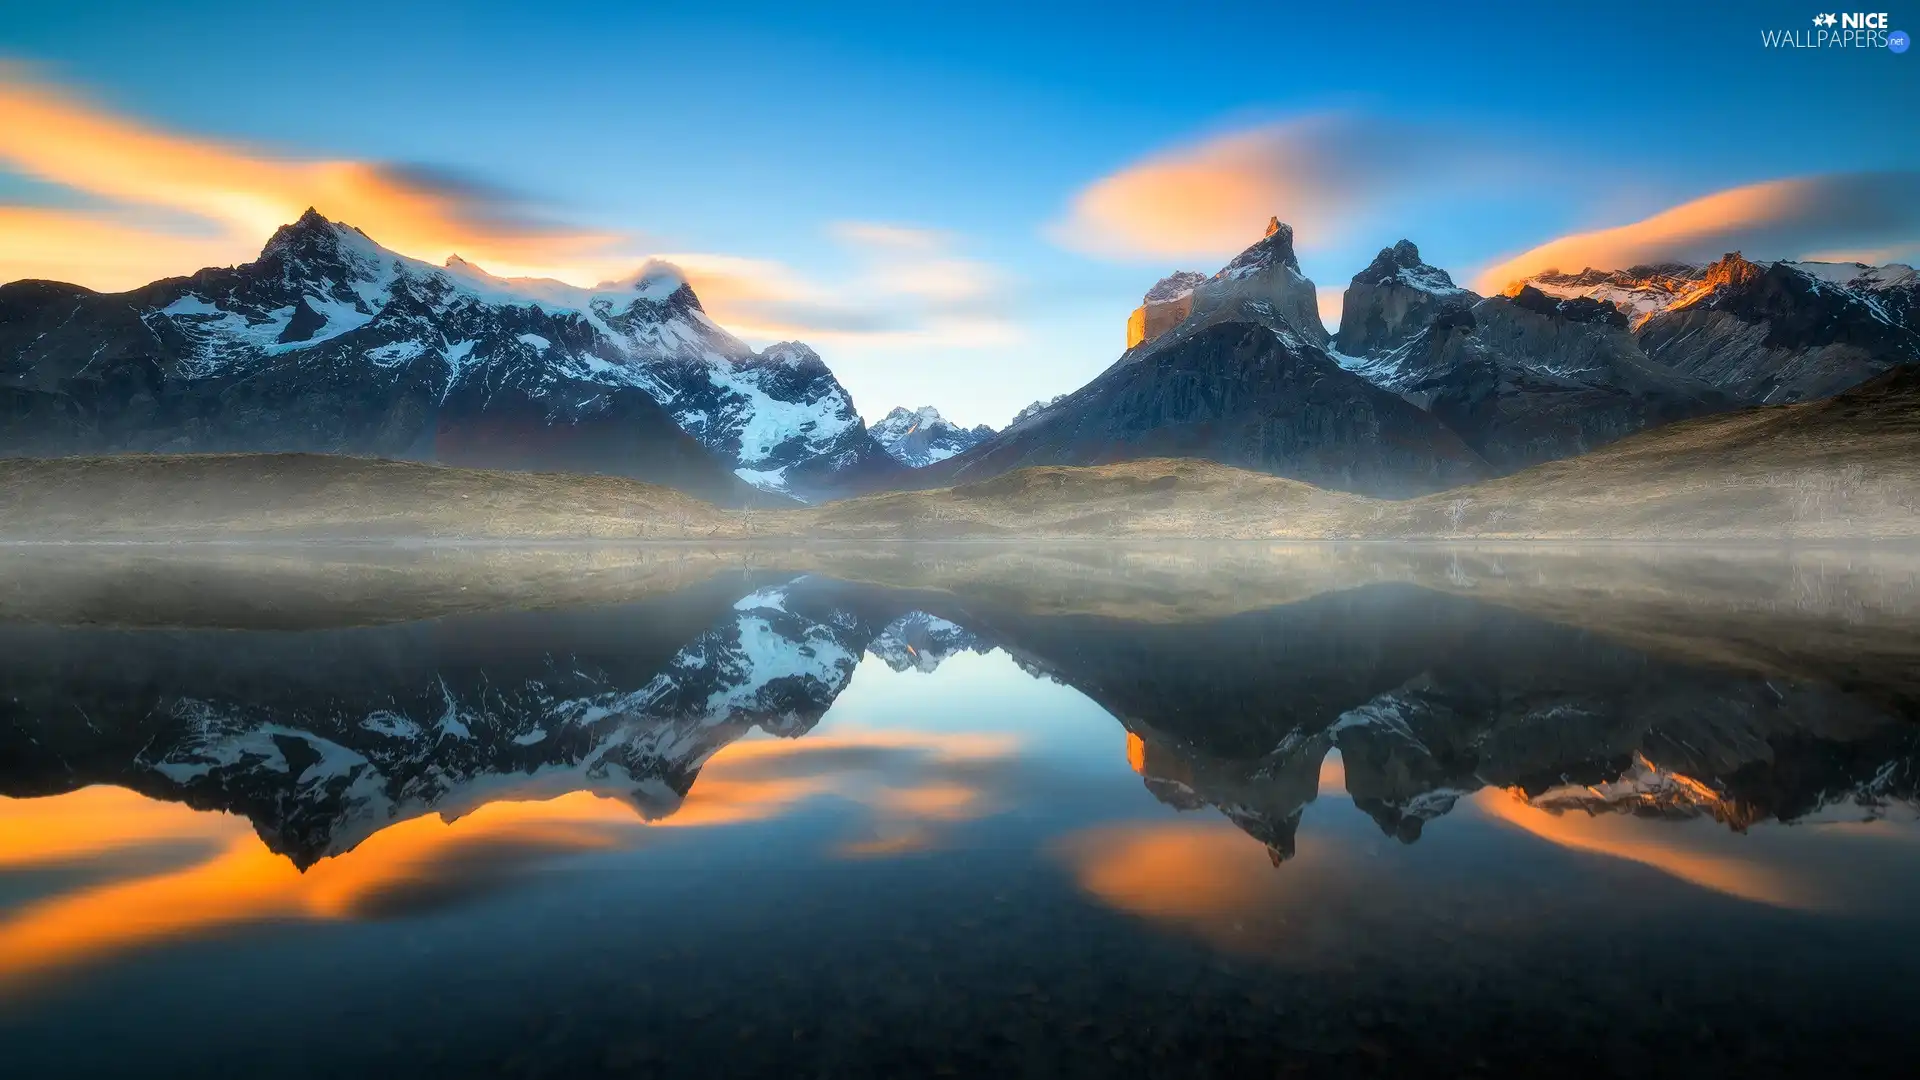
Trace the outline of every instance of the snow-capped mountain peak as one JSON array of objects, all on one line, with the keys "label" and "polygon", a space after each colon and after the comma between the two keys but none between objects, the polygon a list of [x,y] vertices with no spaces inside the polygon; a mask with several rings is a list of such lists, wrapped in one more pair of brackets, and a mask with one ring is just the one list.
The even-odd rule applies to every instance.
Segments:
[{"label": "snow-capped mountain peak", "polygon": [[1046,400],[1036,400],[1018,411],[1009,422],[1008,429],[1031,417],[1039,414],[1065,400],[1068,395],[1060,394]]},{"label": "snow-capped mountain peak", "polygon": [[1391,247],[1382,249],[1370,265],[1353,278],[1352,283],[1380,286],[1401,286],[1440,296],[1462,295],[1468,292],[1456,285],[1447,271],[1423,261],[1417,246],[1411,240],[1403,239]]},{"label": "snow-capped mountain peak", "polygon": [[[708,498],[737,498],[732,472],[761,488],[807,497],[876,483],[898,467],[866,433],[850,398],[816,352],[788,341],[759,354],[708,316],[684,273],[671,263],[651,259],[625,278],[586,288],[551,279],[498,277],[457,254],[438,266],[385,249],[363,232],[310,210],[273,233],[255,262],[164,280],[113,298],[87,293],[58,336],[0,362],[0,377],[34,370],[33,383],[57,386],[79,373],[98,381],[120,367],[162,373],[156,392],[174,403],[133,420],[103,413],[83,428],[112,435],[77,437],[69,429],[15,430],[8,450],[107,452],[144,449],[306,450],[393,454],[488,465],[617,472],[676,484],[715,473],[694,492]],[[123,407],[114,397],[50,403],[46,416]],[[672,444],[676,426],[718,461]],[[248,385],[240,400],[222,391],[229,381]],[[142,327],[133,334],[120,325],[130,314]]]},{"label": "snow-capped mountain peak", "polygon": [[873,436],[896,460],[910,467],[918,468],[952,457],[992,437],[995,432],[985,424],[966,430],[946,420],[934,406],[924,406],[914,410],[896,407],[870,429]]}]

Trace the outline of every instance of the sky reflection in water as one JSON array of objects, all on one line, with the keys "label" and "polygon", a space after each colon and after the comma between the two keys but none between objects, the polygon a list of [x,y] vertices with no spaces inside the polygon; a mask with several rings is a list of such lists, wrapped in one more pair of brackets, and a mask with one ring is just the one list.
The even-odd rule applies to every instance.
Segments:
[{"label": "sky reflection in water", "polygon": [[[1615,666],[1667,663],[1583,632],[1555,669],[1515,654],[1495,677],[1475,667],[1514,617],[1409,594],[1287,613],[1235,613],[1182,628],[974,609],[984,630],[830,588],[818,606],[796,585],[769,607],[726,603],[660,671],[727,670],[736,683],[694,694],[616,769],[604,746],[636,747],[634,696],[562,773],[518,759],[435,781],[430,798],[368,797],[365,770],[391,767],[372,747],[276,717],[277,743],[231,726],[181,736],[180,707],[128,764],[114,750],[77,764],[81,774],[110,759],[126,780],[0,800],[0,1030],[43,1065],[77,1052],[82,1073],[132,1069],[131,1048],[181,1020],[291,1007],[319,1016],[313,1072],[384,1059],[348,1016],[385,994],[434,993],[457,971],[464,1010],[510,1014],[527,993],[585,1012],[666,991],[647,980],[690,962],[705,972],[696,1028],[716,1009],[755,1028],[760,975],[800,983],[778,1020],[815,1034],[834,1025],[814,1014],[857,977],[915,986],[936,1011],[965,1000],[993,1023],[1013,992],[1024,1010],[1102,998],[1073,980],[1207,979],[1207,955],[1253,989],[1288,971],[1371,1004],[1326,1023],[1363,1026],[1383,1003],[1419,1014],[1428,991],[1520,1001],[1546,964],[1598,1014],[1619,1021],[1634,980],[1575,966],[1639,965],[1670,994],[1709,993],[1657,968],[1760,978],[1793,963],[1803,983],[1747,1014],[1790,1011],[1822,1038],[1846,1025],[1809,1005],[1855,964],[1873,962],[1889,977],[1920,970],[1907,940],[1920,883],[1910,791],[1917,741],[1879,698],[1680,664],[1647,679],[1666,693],[1601,717]],[[458,616],[430,630],[337,631],[389,644],[438,634],[441,688],[470,743],[519,713],[462,696]],[[236,633],[220,659],[154,686],[145,703],[252,694],[237,657],[266,635]],[[1411,1019],[1380,1031],[1282,1035],[1322,1064],[1431,1041]],[[765,630],[803,652],[758,659],[787,669],[734,670],[712,626]],[[1281,701],[1273,653],[1304,648],[1289,631],[1348,640]],[[23,655],[98,655],[100,631],[47,631]],[[1706,724],[1723,745],[1663,755],[1662,725]],[[921,1061],[877,1015],[846,1043]],[[1205,663],[1164,655],[1169,635],[1239,643]],[[72,1035],[101,1010],[121,1010],[117,1037],[73,1052]],[[495,746],[513,754],[563,736],[550,717]],[[136,630],[129,634],[181,657],[196,631]],[[397,706],[374,726],[412,731],[430,715]],[[382,1017],[389,1044],[425,1037],[418,1023]],[[242,1050],[183,1050],[183,1074]],[[794,956],[838,957],[865,973],[794,965]],[[10,775],[11,790],[61,788],[59,777]],[[1575,704],[1591,713],[1585,725],[1541,726]],[[684,710],[725,700],[732,712],[689,722]],[[1468,715],[1491,677],[1495,717]],[[633,981],[580,988],[603,965]],[[1238,1007],[1213,1003],[1209,1022],[1236,1024]],[[813,1045],[767,1067],[822,1061]],[[1434,981],[1383,992],[1370,978]],[[487,678],[506,677],[496,634]],[[569,1037],[599,1046],[607,1033],[591,1026]],[[35,721],[17,703],[16,740]],[[1149,969],[1114,966],[1130,948]],[[990,1042],[969,1061],[1000,1061]]]}]

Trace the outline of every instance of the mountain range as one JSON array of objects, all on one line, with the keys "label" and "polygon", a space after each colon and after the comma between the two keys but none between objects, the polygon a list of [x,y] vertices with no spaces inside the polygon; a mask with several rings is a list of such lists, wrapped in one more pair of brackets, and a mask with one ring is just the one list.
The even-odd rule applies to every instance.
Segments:
[{"label": "mountain range", "polygon": [[442,268],[399,256],[352,228],[310,211],[269,239],[258,260],[109,295],[54,282],[22,281],[0,286],[0,408],[6,453],[42,456],[133,451],[298,450],[366,454],[477,466],[609,473],[664,483],[725,505],[776,504],[886,484],[905,470],[869,435],[850,398],[815,352],[793,341],[757,353],[711,320],[683,276],[671,266],[652,262],[630,278],[587,291],[548,280],[495,278],[455,256]]},{"label": "mountain range", "polygon": [[[1910,696],[1863,678],[1851,656],[1833,680],[1782,668],[1783,652],[1765,651],[1762,671],[1727,659],[1700,664],[1474,598],[1396,582],[1343,587],[1234,611],[1183,610],[1173,619],[1127,617],[1127,601],[1169,595],[1138,583],[1096,594],[1093,606],[1037,600],[992,578],[907,589],[749,569],[605,607],[467,614],[378,626],[319,626],[250,634],[205,628],[65,626],[18,622],[0,628],[0,793],[17,798],[106,783],[251,818],[268,846],[302,867],[350,849],[385,826],[430,812],[454,818],[496,798],[541,799],[581,789],[625,801],[647,819],[674,814],[712,754],[755,728],[786,739],[805,736],[849,685],[864,655],[898,671],[931,671],[953,653],[1004,650],[1026,673],[1077,688],[1124,726],[1127,757],[1156,798],[1182,809],[1216,808],[1284,861],[1330,750],[1341,751],[1347,790],[1387,835],[1410,842],[1466,795],[1492,785],[1549,810],[1711,818],[1734,827],[1836,814],[1855,819],[1920,807]],[[1736,638],[1765,631],[1742,616]]]},{"label": "mountain range", "polygon": [[1707,266],[1675,265],[1535,276],[1488,298],[1460,286],[1406,239],[1382,251],[1347,285],[1338,335],[1328,335],[1317,313],[1314,284],[1301,274],[1290,228],[1275,219],[1264,236],[1211,277],[1182,270],[1153,285],[1129,320],[1127,352],[1084,388],[1023,414],[998,435],[915,476],[916,487],[978,482],[1017,468],[1040,465],[1098,465],[1156,456],[1199,457],[1340,490],[1391,498],[1423,494],[1585,453],[1635,432],[1719,411],[1829,397],[1920,358],[1914,315],[1920,304],[1920,278],[1906,266],[1748,261],[1735,252]]},{"label": "mountain range", "polygon": [[1339,333],[1328,334],[1287,225],[1273,218],[1261,238],[1211,276],[1182,270],[1153,285],[1128,321],[1128,349],[1083,388],[1021,410],[1003,430],[958,428],[932,407],[896,408],[869,429],[823,359],[798,341],[755,351],[711,320],[681,272],[661,262],[589,291],[549,280],[499,279],[456,257],[439,267],[394,254],[353,228],[309,212],[270,238],[258,260],[109,295],[50,281],[0,285],[0,454],[54,456],[131,452],[308,451],[373,455],[490,468],[605,473],[665,484],[723,506],[774,506],[875,492],[977,483],[1025,466],[1096,466],[1155,457],[1196,457],[1345,492],[1393,498],[1425,495],[1589,452],[1637,431],[1738,408],[1824,399],[1920,357],[1920,277],[1908,266],[1750,261],[1734,252],[1713,263],[1540,273],[1490,297],[1464,289],[1405,240],[1384,250],[1347,285]]}]

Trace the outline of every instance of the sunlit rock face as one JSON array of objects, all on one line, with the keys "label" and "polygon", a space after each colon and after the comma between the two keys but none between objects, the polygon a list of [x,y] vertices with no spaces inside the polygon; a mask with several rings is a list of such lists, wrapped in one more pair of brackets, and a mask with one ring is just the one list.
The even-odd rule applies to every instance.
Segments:
[{"label": "sunlit rock face", "polygon": [[1151,343],[1183,324],[1233,318],[1257,318],[1281,326],[1310,342],[1324,346],[1329,339],[1319,315],[1317,294],[1312,282],[1303,276],[1293,245],[1293,228],[1275,218],[1271,218],[1261,239],[1251,245],[1210,278],[1193,271],[1178,271],[1155,284],[1128,319],[1128,350]]},{"label": "sunlit rock face", "polygon": [[1203,274],[1190,271],[1179,271],[1161,280],[1146,293],[1141,305],[1129,315],[1126,347],[1130,349],[1158,337],[1187,318],[1193,311],[1193,290],[1207,280]]}]

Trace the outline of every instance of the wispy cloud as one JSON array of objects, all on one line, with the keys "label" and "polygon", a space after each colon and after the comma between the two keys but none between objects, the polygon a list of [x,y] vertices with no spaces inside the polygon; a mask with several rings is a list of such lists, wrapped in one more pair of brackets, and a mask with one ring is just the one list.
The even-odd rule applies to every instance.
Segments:
[{"label": "wispy cloud", "polygon": [[937,343],[980,348],[1017,339],[1011,280],[993,264],[956,253],[957,239],[944,232],[891,224],[843,221],[828,228],[828,237],[851,265],[847,273],[824,277],[806,276],[779,262],[699,254],[671,254],[660,257],[681,267],[715,318],[746,337],[764,339],[799,337],[828,342],[859,340],[875,344]]},{"label": "wispy cloud", "polygon": [[[56,187],[86,207],[0,205],[0,282],[32,277],[70,281],[104,290],[124,289],[209,266],[249,262],[274,230],[312,205],[329,218],[354,225],[390,250],[437,264],[456,254],[502,277],[546,277],[585,287],[624,276],[650,257],[640,237],[574,226],[545,218],[534,201],[475,177],[433,165],[302,159],[157,128],[96,106],[9,65],[0,68],[0,167]],[[716,319],[748,338],[970,347],[1002,343],[1014,337],[1008,280],[991,264],[958,254],[959,239],[941,231],[852,221],[827,228],[828,251],[840,254],[848,268],[833,276],[809,275],[779,261],[708,252],[650,253],[682,268]]]},{"label": "wispy cloud", "polygon": [[1920,171],[1838,174],[1773,180],[1714,192],[1628,224],[1560,237],[1487,267],[1475,276],[1480,291],[1499,291],[1513,281],[1548,270],[1575,272],[1587,268],[1614,269],[1661,261],[1706,261],[1737,249],[1752,258],[1837,258],[1881,261],[1913,250],[1920,241]]},{"label": "wispy cloud", "polygon": [[1394,199],[1417,192],[1429,195],[1450,184],[1497,175],[1508,163],[1479,139],[1350,113],[1325,113],[1222,134],[1147,157],[1089,185],[1072,198],[1067,214],[1047,230],[1056,243],[1086,254],[1127,260],[1216,259],[1244,249],[1271,214],[1294,225],[1302,249],[1331,245]]},{"label": "wispy cloud", "polygon": [[[0,167],[83,194],[106,207],[95,211],[6,207],[9,241],[0,255],[0,279],[58,275],[103,288],[125,287],[206,264],[250,259],[266,236],[311,205],[333,219],[351,222],[400,252],[439,263],[455,252],[510,276],[551,276],[587,285],[615,274],[628,262],[615,248],[618,236],[538,222],[527,205],[477,182],[433,169],[344,160],[301,160],[152,127],[107,111],[8,66],[0,69]],[[183,215],[198,222],[197,230],[167,229],[154,219],[161,214]],[[180,265],[186,255],[201,260],[194,266]]]}]

